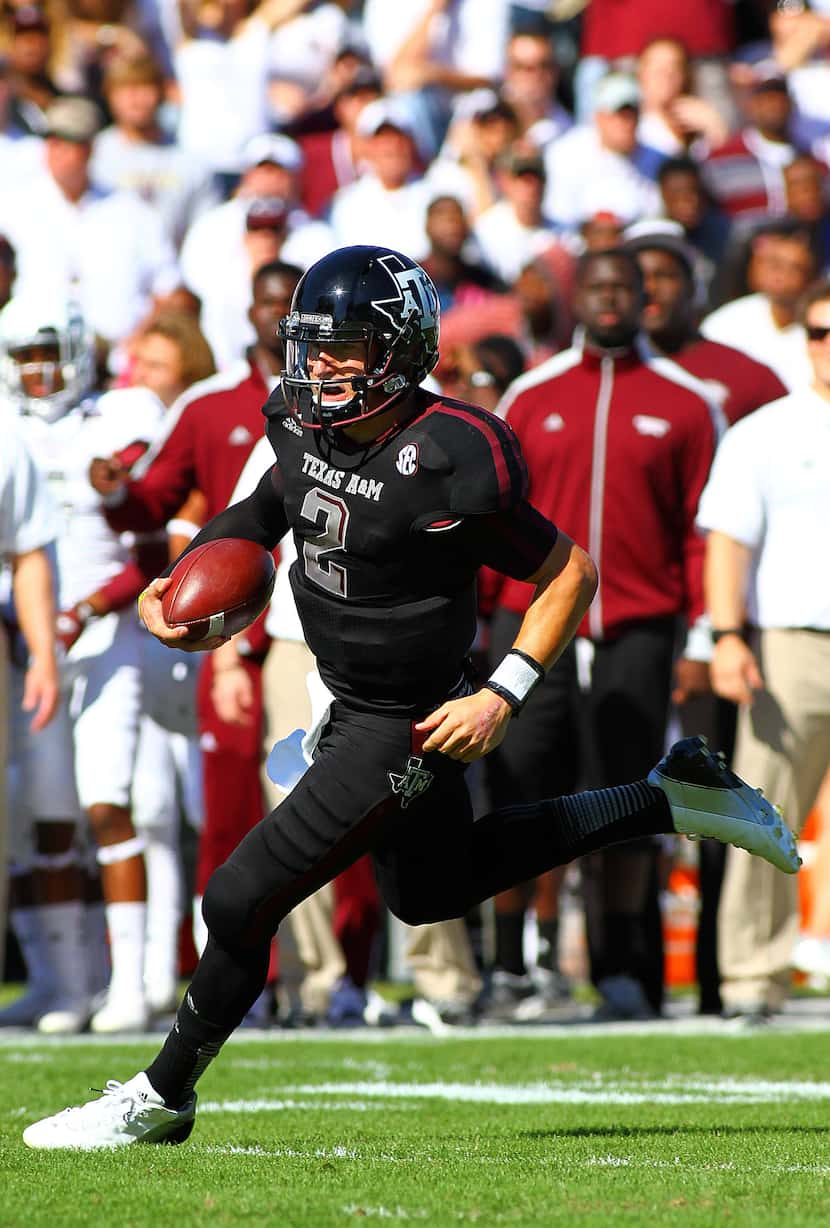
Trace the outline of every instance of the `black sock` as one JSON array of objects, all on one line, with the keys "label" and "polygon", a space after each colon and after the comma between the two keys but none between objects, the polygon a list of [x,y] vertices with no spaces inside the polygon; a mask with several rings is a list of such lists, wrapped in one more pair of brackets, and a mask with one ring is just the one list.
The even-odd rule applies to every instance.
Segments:
[{"label": "black sock", "polygon": [[539,967],[551,971],[558,971],[559,966],[558,955],[558,946],[559,924],[558,917],[541,921],[537,920],[538,948],[537,962]]},{"label": "black sock", "polygon": [[270,949],[270,939],[255,948],[231,952],[219,946],[211,936],[194,974],[192,982],[178,1011],[174,1025],[157,1057],[146,1070],[149,1081],[168,1107],[179,1108],[190,1098],[196,1082],[230,1035],[241,1022],[266,983]]},{"label": "black sock", "polygon": [[146,1070],[147,1076],[154,1089],[163,1099],[167,1107],[179,1109],[190,1098],[197,1080],[219,1051],[230,1033],[226,1028],[213,1024],[198,1014],[189,989],[178,1010],[176,1020],[159,1054]]},{"label": "black sock", "polygon": [[525,918],[525,911],[523,909],[517,912],[495,912],[495,967],[515,975],[522,975],[526,972],[523,955],[523,942]]},{"label": "black sock", "polygon": [[562,863],[612,844],[675,831],[669,803],[663,791],[644,780],[628,784],[574,794],[555,799],[551,802],[557,829],[557,838],[563,849]]}]

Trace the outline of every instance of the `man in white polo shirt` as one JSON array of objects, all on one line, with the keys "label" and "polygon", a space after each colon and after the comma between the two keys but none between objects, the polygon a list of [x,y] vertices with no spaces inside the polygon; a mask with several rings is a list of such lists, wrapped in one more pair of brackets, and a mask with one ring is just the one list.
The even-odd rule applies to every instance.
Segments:
[{"label": "man in white polo shirt", "polygon": [[0,227],[18,254],[15,294],[55,301],[71,297],[79,302],[89,325],[98,336],[113,344],[127,336],[145,315],[154,295],[166,294],[180,282],[175,257],[156,212],[132,193],[106,190],[91,182],[89,168],[93,140],[100,126],[101,114],[93,103],[83,97],[61,97],[48,108],[43,172],[21,183],[5,184],[0,204]]},{"label": "man in white polo shirt", "polygon": [[[735,771],[747,774],[782,811],[796,831],[811,808],[830,759],[830,580],[825,564],[827,527],[830,522],[830,281],[823,281],[807,294],[803,316],[813,383],[756,411],[726,433],[699,506],[698,525],[708,532],[706,563],[707,604],[714,630],[713,685],[718,694],[740,705]],[[798,932],[796,880],[753,864],[738,851],[730,848],[719,912],[719,951],[725,1012],[760,1021],[781,1005],[790,984],[790,957]]]},{"label": "man in white polo shirt", "polygon": [[[3,446],[0,450],[0,573],[7,567],[20,625],[30,656],[24,687],[24,704],[32,714],[31,727],[36,733],[50,721],[57,707],[59,692],[54,629],[55,607],[50,565],[45,550],[57,534],[59,520],[58,511],[22,439],[12,421],[3,416]],[[4,781],[0,793],[0,937],[6,934],[6,840],[8,828],[6,777],[7,741],[10,721],[7,634],[0,618],[0,777]],[[0,947],[0,977],[3,970],[3,951]],[[4,577],[0,576],[0,589],[4,588]]]}]

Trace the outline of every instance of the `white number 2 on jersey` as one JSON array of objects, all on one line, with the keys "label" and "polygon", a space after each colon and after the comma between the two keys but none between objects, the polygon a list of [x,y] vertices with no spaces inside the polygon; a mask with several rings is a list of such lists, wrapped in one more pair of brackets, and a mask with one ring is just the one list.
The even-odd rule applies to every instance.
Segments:
[{"label": "white number 2 on jersey", "polygon": [[327,591],[343,598],[348,597],[347,574],[344,567],[325,558],[326,553],[344,548],[350,510],[343,501],[335,496],[318,488],[312,488],[305,494],[300,513],[302,518],[311,522],[322,530],[312,539],[303,543],[303,556],[305,572],[309,579]]}]

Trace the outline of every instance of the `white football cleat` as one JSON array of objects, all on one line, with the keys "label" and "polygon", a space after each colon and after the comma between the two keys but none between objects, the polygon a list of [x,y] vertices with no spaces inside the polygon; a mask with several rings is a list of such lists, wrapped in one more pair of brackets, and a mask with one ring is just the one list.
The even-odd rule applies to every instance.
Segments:
[{"label": "white football cleat", "polygon": [[669,802],[676,831],[696,838],[710,837],[739,847],[766,860],[783,872],[796,874],[801,864],[795,839],[778,809],[727,767],[723,755],[710,752],[705,737],[695,736],[676,742],[647,777],[649,783],[663,791]]},{"label": "white football cleat", "polygon": [[23,1133],[24,1144],[35,1149],[56,1149],[89,1150],[119,1147],[139,1142],[173,1144],[184,1142],[190,1136],[195,1120],[196,1093],[180,1110],[167,1109],[143,1071],[124,1084],[110,1079],[100,1097],[81,1106],[68,1108],[53,1116],[45,1118],[27,1127]]},{"label": "white football cleat", "polygon": [[146,1001],[143,995],[126,995],[109,993],[105,998],[102,1006],[93,1015],[90,1021],[90,1029],[95,1034],[115,1034],[125,1032],[146,1032],[149,1020],[149,1013]]}]

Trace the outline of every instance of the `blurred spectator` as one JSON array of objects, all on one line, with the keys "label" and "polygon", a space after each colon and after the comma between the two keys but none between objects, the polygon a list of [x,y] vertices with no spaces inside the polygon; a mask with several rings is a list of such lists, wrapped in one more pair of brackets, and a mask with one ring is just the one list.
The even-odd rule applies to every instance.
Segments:
[{"label": "blurred spectator", "polygon": [[23,130],[36,135],[42,134],[45,128],[45,115],[50,104],[61,92],[50,76],[51,40],[50,22],[45,11],[35,4],[21,4],[14,7],[10,16],[10,36],[7,51],[13,96],[13,116]]},{"label": "blurred spectator", "polygon": [[521,349],[511,337],[496,334],[484,337],[471,345],[459,345],[453,349],[444,368],[441,383],[442,391],[446,396],[467,400],[490,411],[494,411],[510,384],[522,374],[525,368],[525,360]]},{"label": "blurred spectator", "polygon": [[251,277],[262,264],[278,259],[305,267],[335,245],[328,227],[320,221],[310,221],[299,205],[303,159],[298,143],[282,135],[266,133],[253,139],[245,149],[242,175],[231,199],[203,213],[188,231],[181,252],[182,278],[189,288],[202,302],[201,324],[220,370],[237,361],[254,338],[248,314],[251,303]]},{"label": "blurred spectator", "polygon": [[[184,910],[184,876],[181,862],[180,831],[182,818],[198,831],[202,823],[202,769],[196,715],[196,688],[199,662],[190,653],[168,649],[147,633],[142,638],[142,708],[132,792],[134,824],[144,839],[147,882],[147,923],[145,939],[144,984],[147,1003],[151,1016],[165,1013],[177,1007],[179,930]],[[132,384],[150,389],[168,409],[190,386],[215,374],[214,359],[193,315],[170,313],[157,315],[135,338]],[[203,497],[199,491],[195,500],[190,496],[169,523],[163,538],[174,558],[204,522]]]},{"label": "blurred spectator", "polygon": [[827,271],[830,266],[830,199],[828,195],[828,171],[826,165],[809,154],[804,154],[797,157],[784,168],[784,177],[787,215],[811,229],[814,246],[819,256],[821,271]]},{"label": "blurred spectator", "polygon": [[783,168],[794,158],[797,151],[791,140],[790,129],[792,105],[785,76],[773,68],[759,67],[743,103],[747,124],[741,131],[710,152],[703,165],[705,182],[716,200],[731,217],[756,218],[766,214],[782,214],[785,203]]},{"label": "blurred spectator", "polygon": [[[584,788],[617,782],[646,767],[664,745],[676,635],[682,619],[691,627],[702,613],[702,542],[694,528],[694,516],[713,453],[715,435],[710,404],[693,390],[690,377],[642,346],[637,337],[642,306],[642,279],[633,253],[621,251],[583,255],[577,269],[575,311],[585,333],[582,342],[522,376],[508,391],[499,410],[518,434],[530,471],[530,499],[570,535],[587,542],[602,568],[601,587],[575,643],[529,700],[521,725],[488,759],[495,796],[515,802],[569,791],[579,780]],[[662,959],[654,844],[645,841],[608,850],[583,865],[593,977],[603,997],[602,1017],[645,1017],[661,1009]],[[491,659],[499,660],[531,598],[526,585],[508,580],[501,586],[491,634]],[[504,926],[507,968],[518,973],[517,924]],[[691,689],[695,664],[683,658],[678,664]],[[698,685],[705,685],[706,666],[698,667]]]},{"label": "blurred spectator", "polygon": [[449,114],[450,96],[483,86],[496,84],[502,79],[508,31],[508,0],[413,0],[390,21],[388,0],[366,0],[363,15],[363,27],[372,59],[382,70],[387,91],[401,95],[419,134],[422,151],[430,157],[441,143]]},{"label": "blurred spectator", "polygon": [[454,306],[481,303],[484,311],[492,294],[503,292],[506,287],[491,270],[481,263],[467,258],[465,252],[469,242],[470,230],[461,202],[450,196],[437,196],[430,202],[426,215],[426,231],[429,242],[429,251],[421,262],[436,286],[442,313]]},{"label": "blurred spectator", "polygon": [[115,57],[129,58],[146,54],[147,49],[142,38],[131,25],[128,11],[130,0],[66,0],[62,21],[55,25],[50,70],[57,85],[62,92],[77,95],[84,95],[104,110],[105,106],[101,90],[102,78],[108,63]]},{"label": "blurred spectator", "polygon": [[595,111],[590,123],[573,128],[546,149],[547,190],[544,202],[544,212],[558,224],[575,228],[585,219],[600,210],[613,212],[627,222],[657,211],[658,195],[654,184],[641,169],[642,150],[637,141],[640,95],[636,79],[621,73],[612,73],[597,82],[595,96]]},{"label": "blurred spectator", "polygon": [[211,176],[201,163],[177,147],[159,123],[159,109],[164,97],[164,83],[159,67],[147,56],[140,59],[116,59],[108,66],[102,88],[115,123],[97,134],[94,141],[91,174],[95,183],[106,189],[132,191],[157,211],[169,240],[178,248],[194,219],[217,201]]},{"label": "blurred spectator", "polygon": [[582,242],[584,251],[598,251],[607,250],[619,246],[622,238],[624,227],[624,221],[616,214],[607,210],[599,210],[582,221],[579,227],[579,236]]},{"label": "blurred spectator", "polygon": [[518,120],[519,133],[542,149],[559,137],[572,126],[571,116],[556,99],[559,70],[550,38],[543,33],[515,32],[508,40],[502,90],[502,95],[512,108]]},{"label": "blurred spectator", "polygon": [[753,358],[770,366],[789,390],[810,383],[811,371],[806,353],[804,330],[797,317],[799,300],[819,270],[810,232],[798,224],[781,222],[766,227],[752,239],[748,276],[751,293],[727,303],[706,317],[700,326],[704,337],[742,350]]},{"label": "blurred spectator", "polygon": [[378,99],[363,108],[357,122],[357,132],[366,139],[364,171],[354,183],[338,190],[332,200],[329,218],[334,237],[333,246],[359,244],[381,244],[406,253],[416,260],[423,258],[428,249],[425,225],[427,208],[431,194],[428,182],[419,174],[414,128],[400,104],[386,99]]},{"label": "blurred spectator", "polygon": [[358,118],[366,104],[380,97],[382,90],[380,79],[372,68],[364,65],[347,81],[334,98],[333,107],[334,130],[317,131],[299,135],[297,139],[303,153],[305,164],[314,169],[302,178],[302,205],[312,217],[324,214],[336,190],[354,182],[358,175],[365,140],[357,131]]},{"label": "blurred spectator", "polygon": [[730,93],[727,72],[727,61],[735,42],[734,7],[731,0],[671,0],[638,0],[634,6],[624,0],[588,0],[582,26],[581,57],[575,79],[577,119],[583,123],[589,118],[595,104],[593,89],[596,82],[617,60],[627,64],[640,54],[647,44],[657,38],[677,40],[687,48],[694,65],[695,93],[707,98],[721,110],[728,122],[730,109]]},{"label": "blurred spectator", "polygon": [[549,260],[540,258],[529,263],[520,272],[512,290],[520,305],[523,327],[519,337],[526,351],[527,366],[532,368],[547,360],[563,346],[570,344],[572,329],[572,320],[569,301],[572,284],[571,268],[568,267],[565,282],[560,278]]},{"label": "blurred spectator", "polygon": [[6,238],[0,234],[0,311],[11,298],[13,284],[16,274],[16,262],[14,250]]},{"label": "blurred spectator", "polygon": [[323,92],[332,65],[342,50],[361,43],[361,27],[350,20],[350,13],[354,7],[354,0],[291,0],[284,8],[294,10],[293,15],[276,27],[270,38],[268,64],[269,82],[268,91],[272,123],[283,126],[322,102],[327,101]]},{"label": "blurred spectator", "polygon": [[187,314],[169,311],[160,313],[141,329],[133,344],[133,361],[131,371],[131,385],[149,388],[166,407],[171,407],[181,394],[194,384],[208,378],[215,373],[215,364],[211,350],[194,317]]},{"label": "blurred spectator", "polygon": [[0,55],[0,175],[5,185],[20,185],[41,170],[43,161],[43,142],[34,136],[28,135],[15,116],[9,65],[7,60]]},{"label": "blurred spectator", "polygon": [[692,93],[691,60],[686,43],[676,39],[661,37],[653,40],[644,47],[638,59],[638,78],[642,97],[638,139],[643,146],[654,153],[655,167],[665,157],[685,154],[695,142],[706,142],[708,146],[718,146],[728,138],[728,128],[716,108]]},{"label": "blurred spectator", "polygon": [[779,70],[785,73],[795,109],[794,130],[801,143],[809,148],[817,138],[826,137],[830,123],[830,65],[826,56],[830,45],[830,11],[817,11],[822,6],[816,5],[813,9],[802,3],[786,3],[777,5],[770,15],[770,30],[774,60]]},{"label": "blurred spectator", "polygon": [[[257,340],[245,357],[224,373],[190,388],[167,418],[167,432],[143,462],[144,470],[131,480],[120,465],[103,457],[96,461],[89,477],[94,487],[108,496],[110,522],[119,531],[147,532],[162,527],[195,488],[205,494],[207,518],[226,508],[242,469],[262,431],[261,408],[283,367],[284,355],[276,324],[287,313],[301,270],[280,262],[264,266],[253,278],[253,302],[250,313]],[[244,725],[228,723],[219,716],[212,700],[213,654],[206,659],[199,678],[199,721],[202,744],[205,816],[196,875],[196,891],[199,898],[209,876],[265,811],[259,777],[261,742],[261,665],[267,643],[259,621],[239,639],[248,650],[242,664],[254,692],[249,721]],[[193,916],[200,947],[206,939],[198,898]]]},{"label": "blurred spectator", "polygon": [[665,216],[682,227],[687,239],[708,261],[707,286],[711,282],[726,250],[729,241],[731,224],[727,216],[712,200],[704,184],[700,167],[689,157],[667,158],[658,170],[658,182]]},{"label": "blurred spectator", "polygon": [[145,313],[152,295],[170,290],[179,282],[175,256],[153,209],[129,193],[99,189],[90,179],[89,168],[93,140],[100,126],[100,113],[88,99],[59,97],[48,110],[44,169],[39,175],[6,191],[0,201],[0,229],[15,248],[18,269],[15,294],[44,296],[48,301],[76,295],[91,329],[110,344],[126,336]]},{"label": "blurred spectator", "polygon": [[456,196],[461,200],[469,216],[474,219],[496,201],[497,194],[496,165],[507,152],[518,134],[517,118],[511,106],[491,89],[481,89],[462,96],[457,100],[445,142],[438,156],[428,167],[427,178],[433,192]]},{"label": "blurred spectator", "polygon": [[[712,666],[712,683],[719,694],[740,705],[735,764],[782,809],[787,822],[798,832],[817,795],[830,757],[830,589],[826,569],[815,564],[824,554],[825,527],[830,521],[830,450],[827,427],[830,372],[830,283],[822,282],[807,294],[803,313],[813,382],[747,418],[724,436],[697,518],[707,532],[707,602],[716,642]],[[791,953],[798,934],[797,887],[795,879],[771,869],[768,874],[748,856],[729,849],[719,919],[722,994],[727,1012],[760,1021],[779,1008],[789,989]]]},{"label": "blurred spectator", "polygon": [[270,34],[284,23],[293,20],[301,6],[297,0],[263,0],[251,8],[246,0],[180,0],[183,38],[174,53],[174,68],[180,95],[178,142],[182,148],[219,172],[235,172],[246,143],[270,128],[270,111],[268,93]]},{"label": "blurred spectator", "polygon": [[530,147],[517,146],[504,157],[498,168],[498,177],[503,197],[480,215],[473,226],[473,233],[484,259],[505,284],[512,285],[522,268],[555,241],[555,231],[543,213],[542,204],[545,193],[545,168],[542,156]]},{"label": "blurred spectator", "polygon": [[648,228],[650,223],[640,223],[627,238],[626,247],[636,253],[644,281],[645,299],[642,324],[652,345],[706,385],[712,401],[719,406],[730,425],[754,410],[786,394],[786,388],[772,370],[739,350],[705,338],[698,330],[696,304],[699,300],[695,253],[679,234]]}]

